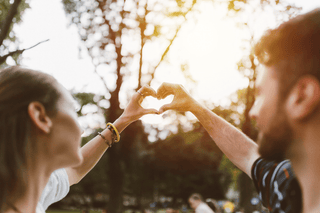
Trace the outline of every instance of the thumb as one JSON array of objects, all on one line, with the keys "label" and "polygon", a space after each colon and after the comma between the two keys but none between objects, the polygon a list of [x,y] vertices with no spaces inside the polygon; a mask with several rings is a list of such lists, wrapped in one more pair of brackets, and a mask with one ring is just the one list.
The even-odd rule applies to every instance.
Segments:
[{"label": "thumb", "polygon": [[167,105],[163,105],[159,110],[160,115],[161,114],[166,111],[172,109],[172,104],[165,104]]},{"label": "thumb", "polygon": [[144,109],[143,113],[144,115],[149,114],[159,114],[159,111],[155,109]]}]

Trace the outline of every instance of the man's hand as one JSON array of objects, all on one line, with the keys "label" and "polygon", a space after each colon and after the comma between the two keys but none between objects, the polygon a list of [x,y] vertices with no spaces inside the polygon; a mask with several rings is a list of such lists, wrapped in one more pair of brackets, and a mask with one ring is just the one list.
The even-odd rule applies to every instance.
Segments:
[{"label": "man's hand", "polygon": [[212,112],[212,111],[195,101],[186,90],[182,86],[177,84],[163,83],[159,88],[157,92],[157,98],[162,99],[170,95],[174,95],[173,101],[169,104],[162,106],[159,111],[161,113],[169,109],[180,111],[182,112],[189,111],[195,115],[217,145],[220,149],[237,167],[243,171],[251,178],[251,169],[254,162],[259,157],[257,144],[232,125]]},{"label": "man's hand", "polygon": [[169,104],[163,105],[159,110],[160,114],[170,109],[182,112],[191,111],[192,111],[196,103],[196,102],[190,95],[182,85],[176,84],[167,83],[163,83],[158,89],[157,94],[157,98],[160,100],[165,98],[169,95],[174,95],[174,97],[173,101]]}]

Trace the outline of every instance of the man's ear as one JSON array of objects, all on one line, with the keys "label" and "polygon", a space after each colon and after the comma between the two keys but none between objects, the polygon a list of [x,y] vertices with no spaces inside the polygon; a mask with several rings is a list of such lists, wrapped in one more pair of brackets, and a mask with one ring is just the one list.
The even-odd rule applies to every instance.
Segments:
[{"label": "man's ear", "polygon": [[314,111],[318,106],[320,102],[320,84],[318,80],[314,77],[310,75],[309,75],[302,78],[295,84],[290,93],[287,100],[287,104],[286,106],[289,114],[293,119],[297,119],[300,120],[305,118],[312,114]]},{"label": "man's ear", "polygon": [[38,102],[31,102],[28,107],[28,113],[34,125],[41,131],[48,134],[50,131],[52,126],[52,122],[50,118],[46,113],[45,107],[40,103]]}]

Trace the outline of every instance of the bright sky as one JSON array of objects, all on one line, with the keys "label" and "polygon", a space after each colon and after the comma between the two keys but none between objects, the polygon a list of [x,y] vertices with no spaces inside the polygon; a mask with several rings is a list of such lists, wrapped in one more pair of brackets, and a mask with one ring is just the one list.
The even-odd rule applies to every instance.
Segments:
[{"label": "bright sky", "polygon": [[[157,78],[158,80],[152,85],[156,90],[161,82],[169,82],[187,84],[182,79],[179,70],[179,63],[189,62],[190,71],[193,77],[198,83],[195,93],[198,99],[203,99],[219,103],[228,96],[240,88],[246,86],[246,80],[243,79],[236,69],[236,63],[241,59],[241,42],[243,35],[230,19],[225,19],[225,10],[218,7],[214,7],[210,4],[206,4],[201,7],[201,14],[196,25],[191,24],[183,28],[181,35],[174,43],[169,54],[172,61],[179,62],[170,66],[165,66],[159,67]],[[23,53],[23,58],[22,65],[52,74],[63,85],[68,89],[73,89],[91,92],[104,92],[103,86],[100,80],[93,72],[93,67],[89,58],[84,55],[79,58],[79,48],[80,43],[77,30],[74,26],[68,27],[67,19],[65,15],[61,1],[30,0],[31,8],[24,13],[23,22],[16,30],[18,37],[21,41],[21,48],[27,48],[43,40],[49,39],[51,40]],[[303,7],[303,13],[320,6],[319,1],[311,0],[291,0],[287,2],[293,2],[298,6]]]}]

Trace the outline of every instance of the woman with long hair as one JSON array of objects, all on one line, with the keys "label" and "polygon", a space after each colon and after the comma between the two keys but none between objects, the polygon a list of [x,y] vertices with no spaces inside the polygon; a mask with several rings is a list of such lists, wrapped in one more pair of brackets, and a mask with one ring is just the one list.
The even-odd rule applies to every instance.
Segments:
[{"label": "woman with long hair", "polygon": [[74,100],[70,93],[50,75],[40,72],[15,66],[0,70],[0,212],[43,213],[50,204],[63,198],[69,192],[69,186],[78,182],[94,167],[108,147],[119,141],[121,132],[131,123],[146,114],[157,114],[158,110],[142,108],[140,104],[145,96],[156,96],[155,91],[147,86],[142,87],[138,92],[134,94],[123,114],[113,123],[108,123],[107,128],[84,146],[80,147],[82,131],[77,120],[77,116],[74,106]]}]

